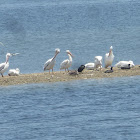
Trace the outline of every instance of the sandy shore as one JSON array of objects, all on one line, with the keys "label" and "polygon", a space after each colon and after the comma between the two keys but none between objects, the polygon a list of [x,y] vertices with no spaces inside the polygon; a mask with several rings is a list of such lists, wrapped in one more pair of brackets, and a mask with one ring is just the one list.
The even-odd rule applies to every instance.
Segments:
[{"label": "sandy shore", "polygon": [[8,76],[0,77],[0,84],[1,86],[16,85],[20,84],[37,83],[53,82],[68,81],[72,80],[89,79],[106,78],[116,77],[120,77],[133,76],[140,75],[140,68],[139,66],[135,66],[135,67],[128,70],[122,70],[118,68],[114,68],[113,70],[115,71],[112,73],[103,73],[108,69],[103,69],[100,71],[93,70],[95,71],[89,70],[85,70],[81,73],[77,75],[69,75],[69,73],[66,73],[62,71],[60,72],[55,72],[55,74],[54,75],[47,73],[49,72],[40,73],[26,74],[22,74],[19,76]]}]

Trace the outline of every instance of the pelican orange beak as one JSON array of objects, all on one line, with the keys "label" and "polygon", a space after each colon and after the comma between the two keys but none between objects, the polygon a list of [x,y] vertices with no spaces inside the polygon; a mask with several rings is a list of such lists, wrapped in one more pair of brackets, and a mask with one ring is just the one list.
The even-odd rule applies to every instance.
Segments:
[{"label": "pelican orange beak", "polygon": [[18,53],[13,53],[10,55],[14,56],[20,54]]},{"label": "pelican orange beak", "polygon": [[109,55],[110,57],[111,53],[112,50],[109,51]]},{"label": "pelican orange beak", "polygon": [[68,52],[68,54],[69,54],[73,57],[74,57],[71,52]]}]

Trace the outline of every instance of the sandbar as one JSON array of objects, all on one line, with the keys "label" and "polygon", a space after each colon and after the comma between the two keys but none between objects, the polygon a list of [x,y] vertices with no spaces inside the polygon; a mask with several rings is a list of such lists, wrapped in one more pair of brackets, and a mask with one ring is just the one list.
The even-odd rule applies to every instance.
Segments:
[{"label": "sandbar", "polygon": [[85,70],[77,75],[71,75],[67,72],[61,71],[54,72],[54,74],[47,72],[38,73],[26,74],[22,74],[18,76],[8,76],[0,77],[0,86],[17,85],[25,84],[38,83],[42,83],[57,82],[68,81],[72,80],[89,79],[107,78],[118,77],[124,77],[140,75],[140,66],[138,65],[132,68],[127,70],[123,70],[119,68],[113,68],[113,73],[103,73],[108,69],[103,68],[100,72],[100,70]]}]

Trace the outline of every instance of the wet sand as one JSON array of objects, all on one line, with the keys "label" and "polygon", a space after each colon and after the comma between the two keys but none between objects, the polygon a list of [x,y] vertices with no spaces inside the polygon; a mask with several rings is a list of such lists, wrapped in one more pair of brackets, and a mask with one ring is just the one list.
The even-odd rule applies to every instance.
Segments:
[{"label": "wet sand", "polygon": [[70,75],[68,72],[66,73],[62,71],[56,72],[55,72],[53,76],[52,72],[50,75],[48,72],[40,73],[26,74],[22,74],[19,76],[8,76],[0,77],[0,86],[16,85],[21,84],[38,83],[56,82],[67,81],[73,80],[88,79],[108,78],[115,77],[122,77],[133,76],[140,75],[140,66],[134,66],[136,67],[126,70],[124,70],[117,68],[112,69],[114,70],[113,73],[103,73],[108,69],[104,69],[104,67],[101,71],[93,70],[85,70],[81,73],[77,75]]}]

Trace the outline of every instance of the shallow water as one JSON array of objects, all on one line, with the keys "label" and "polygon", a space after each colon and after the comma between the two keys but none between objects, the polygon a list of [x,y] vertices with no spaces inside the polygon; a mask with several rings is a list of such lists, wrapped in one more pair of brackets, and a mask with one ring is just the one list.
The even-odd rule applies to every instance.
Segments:
[{"label": "shallow water", "polygon": [[32,139],[36,140],[41,139],[51,139],[55,140],[70,139],[80,139],[78,140],[93,139],[139,139],[140,135],[139,133],[140,129],[140,116],[139,118],[140,98],[139,93],[140,87],[139,85],[140,79],[139,75],[138,77],[132,77],[116,78],[93,80],[82,80],[76,81],[46,84],[35,84],[18,86],[1,87],[0,102],[1,105],[0,108],[1,113],[0,118],[0,125],[1,139],[5,140],[10,139]]},{"label": "shallow water", "polygon": [[[13,53],[18,52],[20,55],[10,58],[10,68],[14,68],[18,67],[22,73],[28,73],[43,72],[43,66],[46,61],[54,55],[54,48],[60,48],[61,52],[56,59],[55,71],[59,71],[60,63],[67,58],[65,50],[69,49],[74,55],[72,69],[76,69],[80,65],[89,62],[93,62],[95,56],[100,55],[104,56],[112,44],[115,57],[113,65],[121,60],[133,60],[135,64],[140,64],[139,54],[140,48],[140,25],[140,2],[137,0],[130,1],[110,0],[96,1],[98,0],[82,0],[62,1],[54,0],[50,2],[48,0],[39,2],[35,0],[31,1],[10,0],[0,2],[0,41],[4,43],[5,47],[0,46],[0,62],[5,62],[5,53],[9,52]],[[140,103],[139,90],[140,76],[131,77],[89,80],[83,80],[57,83],[35,84],[0,87],[0,139],[5,140],[21,139],[44,140],[61,140],[65,139],[69,140],[74,139],[78,140],[109,139],[115,139],[120,140],[124,139],[139,140],[140,134],[140,117],[139,113]]]}]

